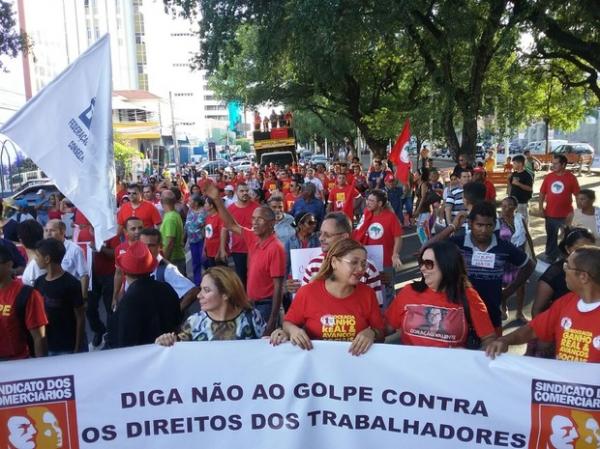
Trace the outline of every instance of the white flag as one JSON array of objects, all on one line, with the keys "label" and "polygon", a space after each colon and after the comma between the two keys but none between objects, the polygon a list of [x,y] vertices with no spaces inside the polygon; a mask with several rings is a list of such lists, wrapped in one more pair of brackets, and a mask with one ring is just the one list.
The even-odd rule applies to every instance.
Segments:
[{"label": "white flag", "polygon": [[96,247],[100,248],[102,242],[117,234],[116,220],[115,175],[112,133],[112,91],[110,41],[107,33],[34,97],[8,121],[0,131],[12,140],[50,177],[55,180],[57,186],[87,218],[94,227]]}]

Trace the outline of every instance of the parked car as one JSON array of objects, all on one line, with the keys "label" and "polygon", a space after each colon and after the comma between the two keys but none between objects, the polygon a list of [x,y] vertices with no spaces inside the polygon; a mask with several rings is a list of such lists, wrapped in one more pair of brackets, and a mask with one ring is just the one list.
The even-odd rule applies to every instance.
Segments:
[{"label": "parked car", "polygon": [[[546,140],[536,141],[530,142],[524,147],[523,151],[529,150],[533,154],[545,154],[546,146]],[[549,152],[553,152],[558,146],[563,145],[568,143],[568,141],[563,139],[551,139],[548,141],[549,147]]]},{"label": "parked car", "polygon": [[328,160],[324,155],[316,154],[317,155],[313,155],[310,159],[310,163],[313,165],[320,164],[327,166],[328,162]]},{"label": "parked car", "polygon": [[205,163],[200,166],[200,170],[204,170],[208,171],[209,174],[215,174],[218,170],[222,170],[229,166],[229,165],[228,161],[221,159],[216,159],[218,160],[210,161]]},{"label": "parked car", "polygon": [[40,190],[45,190],[45,196],[48,197],[52,194],[60,194],[60,192],[56,185],[48,178],[29,183],[21,190],[10,197],[16,201],[21,200],[26,200],[29,206],[32,206],[36,204],[39,197],[37,192]]},{"label": "parked car", "polygon": [[590,145],[586,143],[569,143],[562,145],[558,146],[553,152],[555,154],[581,154],[594,155],[594,148]]}]

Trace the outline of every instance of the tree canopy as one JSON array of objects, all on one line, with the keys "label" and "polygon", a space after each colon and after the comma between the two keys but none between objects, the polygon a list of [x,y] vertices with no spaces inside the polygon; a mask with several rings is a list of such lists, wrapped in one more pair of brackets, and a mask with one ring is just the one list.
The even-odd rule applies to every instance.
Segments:
[{"label": "tree canopy", "polygon": [[[226,100],[237,100],[251,106],[267,102],[284,104],[296,111],[311,112],[330,130],[358,129],[375,155],[384,157],[387,143],[397,135],[405,119],[410,117],[414,134],[420,139],[443,139],[457,156],[460,152],[473,158],[478,137],[478,119],[492,115],[499,135],[507,136],[529,120],[540,118],[538,99],[551,92],[558,105],[563,97],[567,124],[554,113],[555,125],[571,127],[582,117],[588,92],[593,91],[598,69],[598,11],[588,14],[596,0],[561,3],[556,0],[466,0],[462,2],[439,0],[400,2],[389,0],[284,0],[278,3],[246,0],[164,0],[168,9],[200,21],[201,52],[196,59],[197,66],[207,69],[213,76],[212,88]],[[529,33],[536,40],[535,52],[523,52],[520,39]],[[552,66],[551,85],[539,82],[541,73],[547,73]]]}]

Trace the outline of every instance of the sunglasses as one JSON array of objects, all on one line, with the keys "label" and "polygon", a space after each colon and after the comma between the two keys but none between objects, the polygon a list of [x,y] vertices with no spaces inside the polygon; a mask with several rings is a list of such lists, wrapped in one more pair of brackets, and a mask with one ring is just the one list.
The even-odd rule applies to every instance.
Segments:
[{"label": "sunglasses", "polygon": [[313,220],[309,220],[303,223],[310,226],[315,226],[317,223],[317,221]]},{"label": "sunglasses", "polygon": [[418,261],[419,267],[423,267],[428,270],[432,270],[435,266],[435,264],[434,260],[419,258]]}]

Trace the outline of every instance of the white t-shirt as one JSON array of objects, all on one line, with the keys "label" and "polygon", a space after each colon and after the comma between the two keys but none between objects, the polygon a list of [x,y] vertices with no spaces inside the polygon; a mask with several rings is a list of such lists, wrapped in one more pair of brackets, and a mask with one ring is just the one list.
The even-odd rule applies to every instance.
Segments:
[{"label": "white t-shirt", "polygon": [[[195,287],[194,283],[180,273],[176,266],[170,263],[168,263],[165,269],[164,276],[164,281],[172,287],[176,291],[178,296],[180,299],[191,289]],[[156,278],[156,273],[158,269],[158,265],[157,268],[152,274],[155,280]],[[163,258],[160,254],[158,257],[159,263]]]},{"label": "white t-shirt", "polygon": [[78,245],[70,240],[65,239],[64,244],[66,251],[65,255],[61,264],[63,270],[68,272],[80,281],[81,276],[88,275],[88,272],[83,251]]},{"label": "white t-shirt", "polygon": [[44,274],[48,271],[40,269],[35,259],[30,259],[27,264],[22,275],[22,283],[29,286],[33,286],[36,279]]}]

